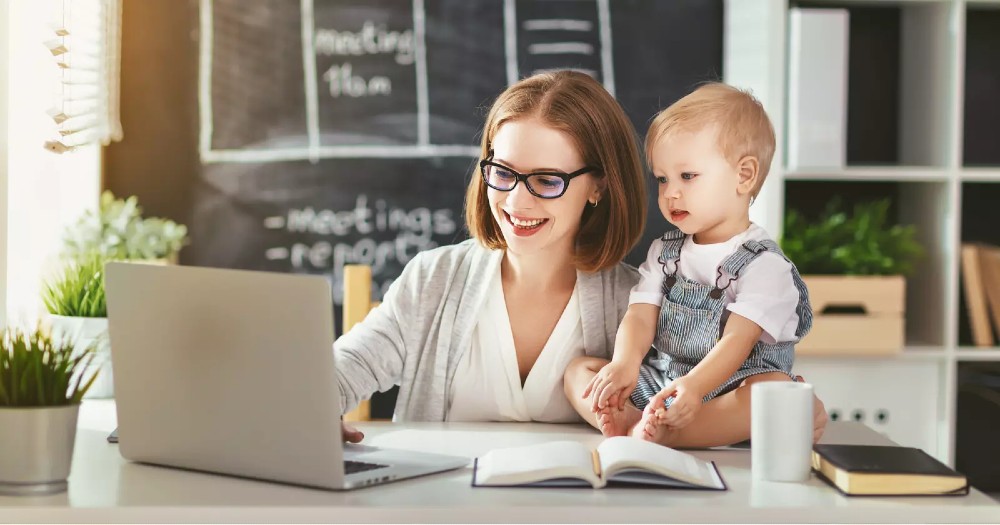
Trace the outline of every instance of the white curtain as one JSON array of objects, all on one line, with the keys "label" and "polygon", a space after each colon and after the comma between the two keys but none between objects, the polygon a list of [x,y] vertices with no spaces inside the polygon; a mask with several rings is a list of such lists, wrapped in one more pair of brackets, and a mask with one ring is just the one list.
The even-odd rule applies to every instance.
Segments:
[{"label": "white curtain", "polygon": [[58,135],[46,143],[47,149],[61,153],[83,144],[98,143],[104,145],[122,138],[119,110],[120,70],[121,0],[60,0],[55,6],[54,19],[50,20],[51,34],[43,43],[51,54],[58,69],[57,95],[55,103],[47,112],[57,126]]},{"label": "white curtain", "polygon": [[[7,20],[0,19],[0,39],[6,39],[7,53],[0,53],[1,68],[6,68],[6,82],[0,91],[6,90],[6,104],[0,96],[0,125],[6,126],[6,144],[0,143],[0,150],[6,150],[6,162],[0,173],[6,196],[0,190],[0,214],[6,221],[0,220],[6,236],[6,247],[0,242],[0,255],[6,266],[0,289],[6,309],[5,323],[32,323],[43,313],[40,293],[42,280],[53,267],[65,227],[74,222],[86,209],[96,209],[100,188],[100,141],[82,144],[61,155],[54,154],[42,147],[46,142],[63,138],[48,111],[61,105],[63,73],[48,46],[55,35],[54,28],[62,18],[63,1],[59,0],[0,0],[8,5]],[[65,4],[83,5],[91,0],[66,0]]]}]

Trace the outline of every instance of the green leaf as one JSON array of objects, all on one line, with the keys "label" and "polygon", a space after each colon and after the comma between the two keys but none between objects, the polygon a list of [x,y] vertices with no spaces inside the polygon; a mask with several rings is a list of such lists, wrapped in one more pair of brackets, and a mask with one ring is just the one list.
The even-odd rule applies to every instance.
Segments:
[{"label": "green leaf", "polygon": [[94,252],[112,259],[152,259],[173,257],[188,241],[187,228],[170,220],[156,217],[142,218],[142,209],[134,195],[124,199],[118,199],[109,190],[101,194],[99,210],[87,212],[63,233],[63,253],[70,258],[80,257]]},{"label": "green leaf", "polygon": [[100,254],[92,253],[79,258],[67,260],[62,268],[61,273],[45,283],[43,290],[43,300],[49,312],[55,315],[78,317],[107,317],[103,267],[107,259]]},{"label": "green leaf", "polygon": [[810,224],[798,210],[789,210],[785,215],[784,236],[781,241],[781,246],[787,257],[795,263],[801,274],[860,275],[910,275],[915,270],[914,262],[923,256],[924,251],[916,236],[916,228],[911,225],[890,224],[889,211],[892,203],[889,199],[855,204],[850,215],[846,212],[840,199],[836,196],[830,200],[818,219]]},{"label": "green leaf", "polygon": [[71,379],[84,373],[88,364],[95,359],[95,348],[91,346],[77,353],[70,342],[65,340],[53,341],[50,334],[38,328],[29,333],[17,328],[7,327],[0,332],[0,406],[55,406],[78,402],[97,376],[97,371],[90,375],[89,381],[81,385],[78,380],[73,388],[69,388]]}]

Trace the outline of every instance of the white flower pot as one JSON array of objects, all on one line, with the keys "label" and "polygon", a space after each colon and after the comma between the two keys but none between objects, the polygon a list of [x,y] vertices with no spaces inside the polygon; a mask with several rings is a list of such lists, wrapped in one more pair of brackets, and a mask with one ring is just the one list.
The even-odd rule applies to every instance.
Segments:
[{"label": "white flower pot", "polygon": [[98,371],[99,375],[83,398],[109,398],[113,396],[113,379],[107,318],[72,317],[55,315],[50,315],[53,336],[58,340],[65,337],[74,342],[75,351],[81,352],[89,345],[96,343],[95,356],[90,364],[84,371],[85,377],[89,378],[94,371]]},{"label": "white flower pot", "polygon": [[0,494],[25,495],[40,495],[66,491],[72,462],[79,404],[53,407],[0,407],[0,487]]}]

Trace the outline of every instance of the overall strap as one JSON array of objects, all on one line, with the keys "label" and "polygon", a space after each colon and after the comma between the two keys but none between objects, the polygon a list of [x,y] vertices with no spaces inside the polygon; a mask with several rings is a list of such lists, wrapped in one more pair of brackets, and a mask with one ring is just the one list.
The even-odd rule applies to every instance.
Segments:
[{"label": "overall strap", "polygon": [[[738,279],[743,269],[757,258],[761,254],[768,251],[773,252],[784,257],[783,253],[775,242],[770,240],[759,241],[757,240],[748,240],[741,244],[737,250],[726,258],[720,263],[718,271],[719,277],[716,284],[718,286],[723,285],[723,289],[728,287],[729,282]],[[723,273],[727,274],[728,279],[721,276]]]},{"label": "overall strap", "polygon": [[[663,287],[664,293],[669,295],[669,290],[676,282],[676,273],[679,267],[679,261],[681,248],[685,240],[686,236],[681,230],[675,229],[665,233],[660,237],[664,244],[658,259],[665,277]],[[667,264],[673,260],[672,269]]]},{"label": "overall strap", "polygon": [[738,280],[743,270],[752,262],[764,252],[770,252],[779,255],[791,264],[793,281],[799,293],[799,300],[796,309],[799,320],[796,331],[796,336],[801,338],[811,327],[813,317],[808,295],[808,291],[793,262],[786,257],[778,244],[771,240],[747,240],[735,252],[722,261],[717,271],[718,277],[715,285],[717,290],[723,290],[729,287],[732,282]]},{"label": "overall strap", "polygon": [[659,262],[662,264],[679,257],[681,248],[686,237],[684,233],[678,229],[665,232],[661,237],[664,244],[659,257]]}]

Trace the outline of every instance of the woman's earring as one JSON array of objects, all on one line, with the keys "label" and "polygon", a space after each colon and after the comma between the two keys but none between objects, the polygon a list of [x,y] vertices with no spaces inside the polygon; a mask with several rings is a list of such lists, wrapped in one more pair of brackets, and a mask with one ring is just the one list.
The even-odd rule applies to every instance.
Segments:
[{"label": "woman's earring", "polygon": [[589,201],[592,207],[596,208],[599,202],[599,200],[594,200],[596,201]]}]

